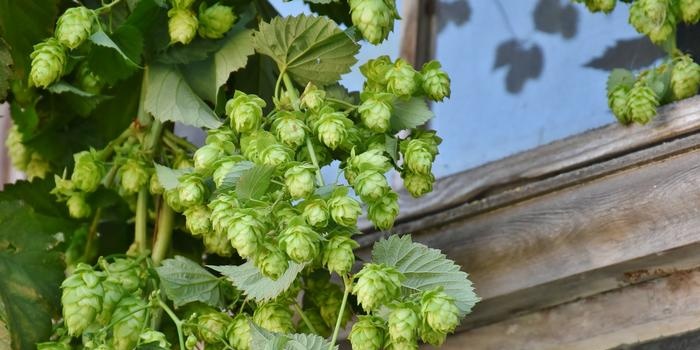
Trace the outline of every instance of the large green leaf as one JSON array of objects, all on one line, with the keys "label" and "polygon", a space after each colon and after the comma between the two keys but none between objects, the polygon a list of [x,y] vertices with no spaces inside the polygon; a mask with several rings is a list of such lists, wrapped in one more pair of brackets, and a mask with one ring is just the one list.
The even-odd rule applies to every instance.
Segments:
[{"label": "large green leaf", "polygon": [[102,79],[109,84],[113,84],[118,81],[129,77],[138,69],[144,46],[144,40],[142,34],[136,27],[129,25],[124,25],[120,27],[110,36],[100,30],[89,38],[94,44],[88,55],[88,63],[91,71],[97,74]]},{"label": "large green leaf", "polygon": [[317,350],[338,349],[338,346],[330,347],[330,343],[322,337],[314,334],[281,334],[268,331],[251,322],[251,344],[254,349],[277,350]]},{"label": "large green leaf", "polygon": [[13,62],[10,51],[9,47],[4,40],[0,36],[0,104],[6,99],[7,95],[7,91],[10,87],[9,81],[11,77],[12,73],[11,67]]},{"label": "large green leaf", "polygon": [[393,112],[390,120],[392,132],[397,132],[401,130],[410,129],[423,125],[434,116],[427,103],[423,98],[414,97],[408,100],[400,99],[396,99],[393,104]]},{"label": "large green leaf", "polygon": [[160,183],[165,190],[169,190],[175,188],[179,183],[179,177],[184,174],[191,172],[186,169],[172,169],[165,166],[154,163],[155,168],[158,179]]},{"label": "large green leaf", "polygon": [[220,193],[224,193],[231,190],[234,190],[237,184],[239,179],[249,170],[255,167],[255,164],[249,161],[242,161],[235,164],[225,176],[221,184],[217,188],[214,195],[218,195]]},{"label": "large green leaf", "polygon": [[460,311],[460,316],[464,317],[480,299],[475,293],[471,282],[465,272],[461,271],[460,267],[438,250],[430,248],[422,244],[413,242],[408,234],[401,237],[395,235],[375,243],[372,253],[372,262],[379,263],[394,267],[406,276],[403,285],[407,293],[429,290],[439,286],[444,287],[444,292],[453,297]]},{"label": "large green leaf", "polygon": [[285,273],[276,280],[265,277],[255,265],[250,261],[238,266],[229,265],[215,266],[207,266],[226,276],[233,284],[237,288],[242,291],[245,295],[258,301],[263,301],[273,299],[285,291],[289,288],[305,265],[292,262],[289,263],[289,267]]},{"label": "large green leaf", "polygon": [[5,319],[10,332],[13,349],[35,349],[36,342],[48,338],[52,330],[51,317],[56,314],[60,296],[59,287],[64,277],[60,253],[53,250],[62,234],[74,230],[74,224],[66,220],[38,214],[30,207],[19,201],[1,201],[0,206],[0,273],[3,277],[0,280],[0,299],[5,307]]},{"label": "large green leaf", "polygon": [[257,51],[273,58],[278,65],[280,70],[289,73],[294,80],[303,85],[310,81],[318,85],[326,85],[331,84],[339,80],[341,75],[350,71],[350,67],[357,61],[355,55],[360,47],[328,17],[300,15],[293,17],[275,18],[269,23],[263,22],[259,24],[259,29],[254,35],[254,44]]},{"label": "large green leaf", "polygon": [[219,279],[207,271],[200,265],[188,259],[181,256],[176,256],[172,259],[167,259],[162,262],[162,265],[156,268],[163,290],[168,298],[173,301],[176,307],[192,302],[199,301],[212,306],[220,306],[222,303],[222,298],[221,287]]},{"label": "large green leaf", "polygon": [[[122,50],[120,46],[116,43],[102,30],[97,30],[89,39],[93,44],[104,47],[109,48],[117,52],[125,60],[135,65],[138,65],[126,52]],[[127,31],[132,33],[133,37],[140,37],[140,34],[133,34],[134,33],[139,33],[138,29],[132,27],[127,26],[120,28],[124,31]]]},{"label": "large green leaf", "polygon": [[257,165],[252,168],[244,171],[240,176],[236,183],[236,192],[240,200],[259,199],[266,193],[271,183],[271,180],[274,173],[275,167],[266,165]]},{"label": "large green leaf", "polygon": [[174,121],[198,127],[217,128],[222,124],[210,107],[196,95],[177,68],[172,66],[160,64],[153,64],[147,71],[147,78],[145,105],[145,109],[157,119],[163,121]]}]

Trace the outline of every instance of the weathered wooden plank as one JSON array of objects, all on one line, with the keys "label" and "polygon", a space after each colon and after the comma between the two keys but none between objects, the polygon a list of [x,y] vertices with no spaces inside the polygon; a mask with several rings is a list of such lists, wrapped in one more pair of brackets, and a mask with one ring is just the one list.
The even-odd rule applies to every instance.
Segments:
[{"label": "weathered wooden plank", "polygon": [[677,350],[700,349],[700,329],[682,334],[640,343],[620,346],[612,350]]},{"label": "weathered wooden plank", "polygon": [[[659,267],[678,268],[700,265],[696,248],[700,248],[700,217],[698,208],[690,203],[698,203],[700,199],[700,151],[693,149],[684,153],[598,178],[508,206],[451,222],[434,223],[413,234],[415,239],[442,250],[469,272],[483,301],[468,319],[465,326],[472,327],[503,319],[515,313],[533,310],[616,288],[629,282],[626,273]],[[684,143],[680,139],[673,144]]]},{"label": "weathered wooden plank", "polygon": [[700,271],[679,271],[666,277],[620,289],[515,318],[454,335],[447,340],[442,349],[500,350],[504,349],[525,350],[600,350],[613,348],[620,345],[647,341],[665,336],[687,332],[700,328]]},{"label": "weathered wooden plank", "polygon": [[[652,145],[700,130],[700,95],[659,108],[659,116],[646,126],[623,126],[615,123],[564,139],[487,164],[480,167],[438,180],[433,192],[418,200],[413,199],[405,193],[401,193],[399,222],[404,222],[438,212],[467,202],[497,188],[536,181],[560,173],[612,158]],[[367,232],[373,231],[366,221],[361,226]]]}]

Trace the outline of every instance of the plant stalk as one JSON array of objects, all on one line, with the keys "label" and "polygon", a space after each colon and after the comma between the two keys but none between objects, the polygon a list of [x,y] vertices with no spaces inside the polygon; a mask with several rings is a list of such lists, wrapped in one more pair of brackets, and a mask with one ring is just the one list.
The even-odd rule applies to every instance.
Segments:
[{"label": "plant stalk", "polygon": [[170,307],[166,304],[158,296],[158,303],[161,308],[166,312],[171,319],[175,325],[178,334],[178,338],[180,345],[180,349],[185,349],[185,344],[182,329],[182,321],[178,318]]},{"label": "plant stalk", "polygon": [[300,307],[299,307],[298,303],[294,303],[293,306],[296,312],[298,312],[302,320],[312,333],[318,334],[318,333],[315,328],[311,322]]},{"label": "plant stalk", "polygon": [[147,187],[142,187],[139,191],[137,200],[137,204],[135,220],[135,228],[134,247],[139,256],[145,254],[146,248],[147,233],[148,199],[149,194]]},{"label": "plant stalk", "polygon": [[344,293],[339,312],[336,322],[331,341],[328,349],[333,350],[335,346],[341,325],[342,321],[343,314],[346,307],[348,298],[352,285],[352,279],[347,276],[343,276],[344,284]]},{"label": "plant stalk", "polygon": [[316,154],[310,137],[306,137],[306,144],[308,152],[312,162],[316,169],[315,172],[317,181],[320,187],[325,185],[320,169],[320,168]]},{"label": "plant stalk", "polygon": [[174,215],[174,210],[162,201],[157,223],[157,230],[154,238],[154,242],[151,257],[154,265],[158,266],[168,253],[172,239]]}]

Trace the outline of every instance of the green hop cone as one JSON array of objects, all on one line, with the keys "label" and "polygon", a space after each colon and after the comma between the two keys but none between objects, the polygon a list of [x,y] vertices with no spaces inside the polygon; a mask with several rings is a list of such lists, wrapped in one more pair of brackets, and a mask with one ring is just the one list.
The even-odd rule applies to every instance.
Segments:
[{"label": "green hop cone", "polygon": [[293,331],[294,327],[292,319],[293,313],[287,304],[275,301],[271,301],[259,305],[254,312],[252,319],[257,325],[271,332],[284,333],[290,333]]},{"label": "green hop cone", "polygon": [[[207,131],[207,136],[205,140],[205,144],[217,143],[221,145],[225,145],[223,148],[229,153],[233,153],[235,150],[235,144],[238,143],[238,138],[235,131],[226,125],[223,125],[216,129],[211,129]],[[233,146],[233,148],[229,147]]]},{"label": "green hop cone", "polygon": [[81,89],[86,92],[91,93],[96,95],[100,93],[105,84],[100,77],[91,70],[87,62],[82,62],[78,67],[76,74],[76,78],[77,86]]},{"label": "green hop cone", "polygon": [[328,223],[329,215],[329,211],[328,207],[326,203],[323,199],[317,198],[303,202],[303,208],[301,213],[302,217],[310,226],[318,228],[325,227]]},{"label": "green hop cone", "polygon": [[423,321],[419,330],[419,334],[422,341],[425,343],[438,347],[442,345],[446,338],[447,334],[437,331],[433,329],[424,321]]},{"label": "green hop cone", "polygon": [[624,85],[619,85],[612,90],[608,95],[608,104],[611,110],[620,123],[627,124],[631,121],[628,119],[627,108],[627,101],[630,88]]},{"label": "green hop cone", "polygon": [[374,171],[364,171],[357,176],[354,182],[354,188],[356,192],[364,202],[372,202],[378,200],[391,190],[391,189],[385,176],[381,173]]},{"label": "green hop cone", "polygon": [[291,112],[281,111],[283,112],[279,112],[279,117],[272,123],[272,128],[277,139],[288,147],[295,149],[305,143],[306,137],[305,125],[302,120],[298,118],[296,114]]},{"label": "green hop cone", "polygon": [[[323,337],[327,337],[331,335],[332,330],[326,323],[323,319],[318,308],[314,306],[314,307],[305,308],[303,311],[307,321],[302,320],[298,323],[297,328],[298,333],[317,334]],[[309,323],[308,325],[306,321]]]},{"label": "green hop cone", "polygon": [[212,175],[213,180],[218,189],[224,182],[226,178],[236,165],[237,164],[244,160],[244,157],[238,155],[234,155],[219,160],[215,165],[215,169]]},{"label": "green hop cone", "polygon": [[368,203],[368,217],[375,227],[383,231],[391,229],[399,212],[398,193],[389,190],[385,195],[375,201]]},{"label": "green hop cone", "polygon": [[145,301],[135,296],[129,295],[123,298],[117,305],[113,314],[112,319],[116,322],[113,326],[113,337],[112,341],[115,350],[131,350],[136,346],[147,315],[146,309],[147,305]]},{"label": "green hop cone", "polygon": [[362,89],[367,92],[384,92],[386,87],[387,80],[386,75],[393,65],[389,56],[385,55],[373,59],[370,59],[364,64],[360,66],[360,72],[366,77],[366,81]]},{"label": "green hop cone", "polygon": [[378,133],[383,133],[389,130],[392,110],[392,103],[393,95],[386,93],[375,93],[368,96],[359,107],[358,111],[365,126],[371,130]]},{"label": "green hop cone", "polygon": [[411,96],[418,88],[420,80],[420,75],[409,62],[399,57],[390,69],[386,72],[387,84],[387,90],[392,93],[399,96]]},{"label": "green hop cone", "polygon": [[384,321],[380,318],[376,316],[367,315],[358,316],[358,320],[352,327],[349,337],[353,350],[381,350],[384,344],[386,335],[386,326]]},{"label": "green hop cone", "polygon": [[659,104],[659,101],[654,92],[644,81],[641,80],[634,84],[628,95],[627,104],[628,117],[630,121],[642,124],[648,123],[657,113],[657,108]]},{"label": "green hop cone", "polygon": [[286,188],[293,199],[301,199],[310,196],[315,191],[315,172],[316,168],[312,165],[308,164],[302,164],[291,167],[284,174]]},{"label": "green hop cone", "polygon": [[226,232],[230,223],[226,224],[234,212],[239,207],[235,192],[232,191],[227,193],[222,193],[216,196],[208,205],[211,210],[211,220],[213,229],[218,232]]},{"label": "green hop cone", "polygon": [[45,159],[38,153],[34,152],[31,156],[30,160],[25,169],[25,173],[30,181],[35,178],[43,179],[51,170],[51,166],[49,162]]},{"label": "green hop cone", "polygon": [[197,348],[198,340],[195,335],[190,335],[186,338],[185,343],[185,348],[188,350],[193,350]]},{"label": "green hop cone", "polygon": [[291,149],[281,144],[277,143],[273,143],[262,149],[259,155],[258,161],[263,164],[272,166],[276,166],[292,161],[294,153]]},{"label": "green hop cone", "polygon": [[392,30],[393,32],[394,20],[399,18],[396,8],[395,0],[349,0],[352,22],[360,31],[365,39],[372,44],[377,45],[386,39]]},{"label": "green hop cone", "polygon": [[206,196],[207,189],[200,174],[193,173],[185,174],[180,177],[177,187],[179,198],[182,205],[189,208],[190,207],[202,204]]},{"label": "green hop cone", "polygon": [[166,336],[161,332],[149,329],[144,332],[140,334],[140,344],[152,344],[164,349],[168,349],[171,348],[171,344],[167,340]]},{"label": "green hop cone", "polygon": [[184,211],[184,215],[186,219],[186,226],[189,231],[195,236],[202,235],[209,233],[212,229],[211,221],[210,219],[211,215],[211,211],[207,206],[203,205],[196,205],[191,207],[190,207]]},{"label": "green hop cone", "polygon": [[432,191],[435,179],[433,174],[420,174],[414,173],[410,171],[404,171],[401,175],[406,189],[414,198],[418,198]]},{"label": "green hop cone", "polygon": [[678,59],[678,61],[674,64],[671,75],[670,87],[673,100],[681,100],[696,95],[700,86],[700,65],[696,64],[690,56],[685,55]]},{"label": "green hop cone", "polygon": [[184,45],[189,44],[194,38],[197,33],[197,29],[199,24],[196,16],[194,12],[185,8],[173,8],[167,12],[169,18],[168,25],[169,34],[171,44],[180,43]]},{"label": "green hop cone", "polygon": [[420,319],[412,304],[403,303],[392,308],[388,317],[388,331],[391,341],[395,343],[415,343],[417,336],[417,330],[420,324]]},{"label": "green hop cone", "polygon": [[639,32],[647,35],[655,44],[662,44],[675,33],[677,19],[674,13],[670,0],[637,0],[630,6],[629,15],[629,21],[635,28]]},{"label": "green hop cone", "polygon": [[176,8],[186,9],[191,7],[195,1],[196,0],[171,0],[173,7]]},{"label": "green hop cone", "polygon": [[216,254],[220,256],[230,256],[233,252],[233,248],[228,238],[226,231],[209,231],[202,235],[203,240],[203,244],[207,252]]},{"label": "green hop cone", "polygon": [[127,293],[132,293],[142,287],[142,280],[140,274],[140,266],[137,261],[130,259],[124,259],[120,258],[115,260],[111,263],[107,264],[104,259],[100,259],[100,264],[105,272],[107,273],[106,281],[117,284]]},{"label": "green hop cone", "polygon": [[59,342],[57,341],[55,342],[47,342],[37,343],[36,346],[37,346],[37,350],[70,350],[72,349],[70,345],[63,342]]},{"label": "green hop cone", "polygon": [[365,311],[372,311],[385,304],[395,299],[400,294],[401,282],[404,278],[403,274],[398,271],[394,268],[381,264],[367,263],[355,276],[357,281],[353,288],[352,293],[357,296],[358,301]]},{"label": "green hop cone", "polygon": [[592,12],[600,12],[609,13],[613,11],[616,5],[616,0],[586,0],[585,3],[586,7]]},{"label": "green hop cone", "polygon": [[450,79],[446,72],[441,69],[441,64],[437,61],[433,60],[424,64],[421,70],[422,82],[422,87],[427,97],[434,101],[442,101],[445,97],[449,97],[451,93],[450,86]]},{"label": "green hop cone", "polygon": [[432,169],[432,165],[436,155],[432,153],[429,145],[421,139],[412,139],[404,142],[406,147],[402,147],[404,157],[404,161],[407,168],[414,173],[423,174],[429,174]]},{"label": "green hop cone", "polygon": [[71,176],[71,180],[77,189],[86,192],[94,192],[98,188],[103,176],[104,170],[102,166],[98,161],[94,153],[87,151],[83,151],[78,153],[74,154],[75,165]]},{"label": "green hop cone", "polygon": [[182,212],[186,209],[181,202],[179,196],[179,192],[176,186],[164,192],[163,196],[167,205],[175,211],[178,212]]},{"label": "green hop cone", "polygon": [[259,249],[258,253],[255,257],[254,263],[259,269],[263,275],[273,280],[276,280],[284,274],[288,268],[288,259],[286,255],[277,245],[265,242]]},{"label": "green hop cone", "polygon": [[442,288],[437,288],[429,291],[423,292],[420,302],[420,312],[423,319],[432,329],[440,333],[451,333],[459,324],[459,310],[456,305],[454,298],[443,292]]},{"label": "green hop cone", "polygon": [[234,350],[251,350],[251,344],[252,338],[248,315],[239,312],[230,324],[227,330],[227,335],[228,343],[232,346]]},{"label": "green hop cone", "polygon": [[262,121],[262,110],[266,105],[265,101],[259,97],[254,95],[249,95],[237,90],[236,90],[232,99],[227,102],[225,106],[226,113],[230,119],[231,125],[232,128],[241,133],[248,133],[257,129]]},{"label": "green hop cone", "polygon": [[417,350],[419,349],[418,345],[416,341],[410,342],[395,342],[389,339],[388,338],[385,344],[384,349],[385,350]]},{"label": "green hop cone", "polygon": [[101,311],[104,292],[101,283],[101,277],[97,272],[93,271],[91,266],[83,263],[79,263],[74,271],[74,274],[70,276],[63,281],[61,286],[62,292],[61,303],[63,306],[63,319],[69,335],[74,336],[79,336],[91,325]]},{"label": "green hop cone", "polygon": [[147,170],[146,165],[143,161],[131,158],[126,161],[126,163],[120,167],[119,171],[121,188],[126,194],[133,194],[139,192],[140,189],[147,185],[150,180],[150,175]]},{"label": "green hop cone", "polygon": [[291,260],[300,263],[311,261],[319,254],[320,248],[320,235],[307,225],[295,225],[290,226],[280,233],[279,240],[280,248],[284,250]]},{"label": "green hop cone", "polygon": [[316,133],[320,142],[329,148],[335,150],[344,141],[348,134],[348,130],[353,124],[351,120],[346,117],[344,113],[340,112],[331,112],[322,114],[320,118],[316,121],[315,126]]},{"label": "green hop cone", "polygon": [[34,46],[34,51],[30,54],[31,62],[31,68],[29,76],[30,85],[45,88],[60,79],[66,69],[67,59],[66,49],[57,39],[49,38]]},{"label": "green hop cone", "polygon": [[56,25],[55,34],[54,32],[56,38],[61,44],[70,49],[74,49],[81,45],[92,33],[93,24],[96,17],[95,12],[83,6],[68,8],[59,18]]},{"label": "green hop cone", "polygon": [[201,37],[211,39],[218,39],[223,37],[225,33],[229,31],[236,19],[236,17],[231,7],[222,5],[217,3],[212,6],[207,8],[205,3],[201,4],[199,10],[199,25],[198,32]]},{"label": "green hop cone", "polygon": [[253,257],[258,250],[264,229],[264,224],[256,218],[256,215],[249,211],[239,211],[234,213],[231,219],[231,223],[227,230],[227,237],[240,256],[244,258]]},{"label": "green hop cone", "polygon": [[359,203],[354,199],[346,195],[340,194],[335,194],[327,202],[333,221],[342,226],[348,227],[352,227],[357,224],[357,220],[362,211]]},{"label": "green hop cone", "polygon": [[370,171],[374,171],[384,174],[392,167],[388,157],[384,153],[384,146],[380,149],[370,149],[358,155],[351,154],[351,156],[347,160],[345,168],[343,169],[345,178],[347,179],[350,184],[354,184],[357,176],[359,172]]},{"label": "green hop cone", "polygon": [[8,131],[7,137],[5,141],[5,145],[8,151],[8,155],[10,156],[13,167],[21,170],[25,169],[28,162],[30,161],[31,153],[24,145],[22,141],[23,136],[20,132],[18,127],[16,124],[12,124],[12,125]]},{"label": "green hop cone", "polygon": [[278,229],[282,230],[289,226],[294,222],[299,222],[298,218],[300,214],[299,210],[297,208],[290,206],[292,205],[288,202],[284,203],[278,203],[273,213],[273,222],[274,220]]},{"label": "green hop cone", "polygon": [[72,218],[80,219],[89,217],[92,213],[92,209],[90,205],[86,202],[85,194],[81,193],[75,193],[71,195],[67,201],[67,205],[69,214]]},{"label": "green hop cone", "polygon": [[300,98],[301,107],[309,110],[316,111],[320,109],[323,106],[326,95],[326,91],[317,88],[313,83],[309,82],[306,87]]},{"label": "green hop cone", "polygon": [[101,325],[108,325],[111,321],[114,310],[121,299],[126,294],[124,288],[121,287],[121,285],[112,281],[103,281],[102,286],[104,292],[101,310],[96,319]]},{"label": "green hop cone", "polygon": [[355,262],[355,257],[353,250],[360,246],[357,242],[351,238],[346,236],[334,236],[323,246],[323,257],[322,262],[330,272],[335,272],[340,275],[343,276],[350,271]]},{"label": "green hop cone", "polygon": [[678,2],[681,18],[686,24],[694,24],[700,21],[700,2],[696,0],[679,0]]},{"label": "green hop cone", "polygon": [[197,319],[198,338],[208,344],[214,344],[222,342],[226,339],[226,331],[232,320],[227,314],[212,310],[212,311],[198,316]]},{"label": "green hop cone", "polygon": [[216,163],[220,158],[225,156],[226,153],[222,146],[218,143],[212,143],[204,145],[197,150],[193,155],[194,165],[195,170],[202,173],[208,173],[215,169],[212,169]]}]

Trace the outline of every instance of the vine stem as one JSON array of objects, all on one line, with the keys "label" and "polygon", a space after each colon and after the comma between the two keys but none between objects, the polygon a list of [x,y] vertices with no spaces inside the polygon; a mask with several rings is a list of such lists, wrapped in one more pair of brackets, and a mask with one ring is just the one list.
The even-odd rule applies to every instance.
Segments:
[{"label": "vine stem", "polygon": [[299,314],[305,324],[309,329],[313,333],[318,334],[318,333],[315,328],[311,322],[307,317],[301,308],[300,308],[298,303],[294,303],[293,306],[294,308]]},{"label": "vine stem", "polygon": [[146,250],[147,224],[148,209],[147,207],[149,194],[146,187],[142,187],[139,191],[137,200],[137,204],[135,220],[135,229],[134,244],[138,255],[143,255]]},{"label": "vine stem", "polygon": [[96,239],[98,227],[102,211],[102,207],[98,207],[95,212],[93,219],[89,228],[88,234],[87,241],[83,255],[83,259],[86,261],[90,261],[93,259],[96,252],[95,249]]},{"label": "vine stem", "polygon": [[157,223],[157,230],[155,235],[151,258],[156,267],[164,259],[168,252],[171,243],[173,230],[174,212],[169,206],[162,201]]},{"label": "vine stem", "polygon": [[345,288],[338,316],[336,322],[331,341],[328,349],[333,350],[335,346],[339,332],[342,321],[343,314],[346,307],[348,298],[352,285],[352,279],[347,276],[343,276],[344,286]]},{"label": "vine stem", "polygon": [[180,349],[185,349],[185,344],[182,329],[182,325],[183,321],[178,318],[170,307],[162,301],[160,297],[157,297],[159,306],[166,312],[171,319],[175,325],[178,334],[178,338],[180,345]]}]

